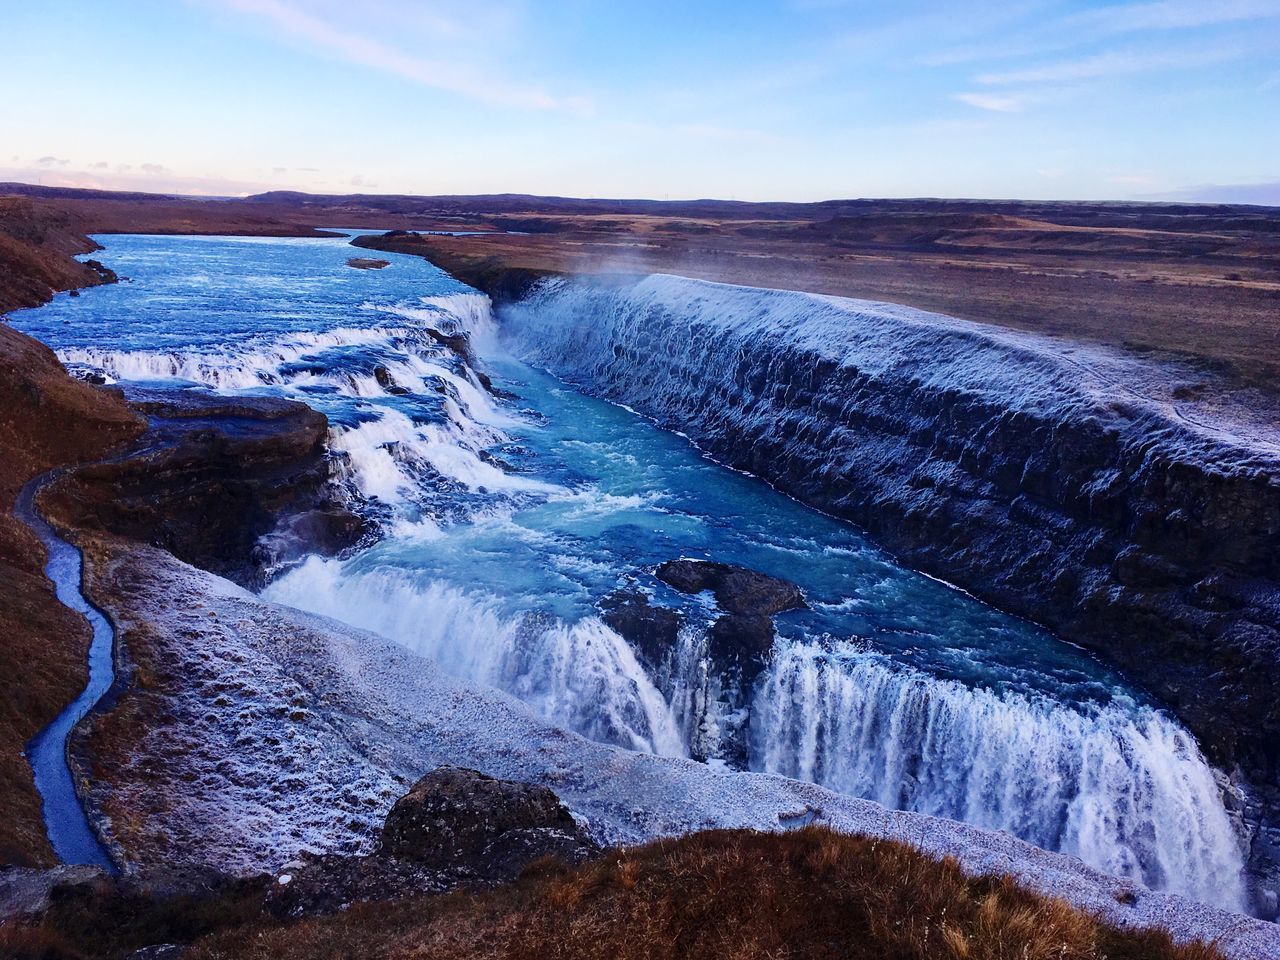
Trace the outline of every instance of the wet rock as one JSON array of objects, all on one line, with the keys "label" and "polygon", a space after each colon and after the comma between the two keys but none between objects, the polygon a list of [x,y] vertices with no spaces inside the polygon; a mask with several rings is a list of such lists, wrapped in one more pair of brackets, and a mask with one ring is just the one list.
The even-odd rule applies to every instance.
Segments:
[{"label": "wet rock", "polygon": [[472,349],[469,335],[465,332],[448,334],[427,326],[425,333],[438,343],[446,347],[464,360],[470,366],[474,366],[475,359]]},{"label": "wet rock", "polygon": [[688,593],[713,592],[718,605],[729,614],[747,617],[769,616],[788,610],[807,607],[799,587],[791,582],[739,566],[703,560],[680,559],[661,563],[655,571],[656,577],[681,592]]},{"label": "wet rock", "polygon": [[408,395],[411,391],[404,387],[397,384],[386,367],[380,365],[374,368],[374,374],[376,382],[388,393],[394,395]]},{"label": "wet rock", "polygon": [[660,664],[677,643],[678,633],[684,619],[680,612],[653,604],[647,595],[635,590],[619,590],[605,597],[599,604],[602,620],[626,640],[652,667]]},{"label": "wet rock", "polygon": [[708,635],[708,653],[717,670],[743,693],[748,690],[768,660],[774,637],[774,626],[771,618],[774,614],[807,606],[800,588],[791,582],[739,566],[704,560],[680,559],[661,563],[654,573],[658,579],[681,592],[695,594],[710,590],[723,613],[710,628]]},{"label": "wet rock", "polygon": [[420,779],[394,806],[387,818],[378,854],[440,869],[463,869],[491,879],[514,876],[530,861],[549,854],[574,863],[596,854],[598,847],[551,791],[544,787],[491,778],[472,770],[443,767]]},{"label": "wet rock", "polygon": [[372,532],[371,524],[363,517],[337,504],[329,503],[284,518],[276,529],[259,540],[254,549],[252,557],[256,569],[268,574],[312,554],[335,556],[356,545]]},{"label": "wet rock", "polygon": [[767,663],[775,635],[774,624],[770,617],[762,615],[727,614],[722,616],[711,626],[708,636],[708,651],[714,662],[725,667],[736,668],[740,673],[743,686],[749,688],[761,670]]},{"label": "wet rock", "polygon": [[366,270],[375,270],[384,268],[390,266],[390,261],[382,259],[354,257],[347,260],[347,265],[352,268]]},{"label": "wet rock", "polygon": [[98,275],[102,283],[117,283],[120,279],[116,272],[95,259],[83,260],[84,266],[88,268]]},{"label": "wet rock", "polygon": [[60,521],[76,527],[101,530],[159,546],[187,562],[249,586],[260,586],[264,562],[275,555],[271,545],[260,542],[274,533],[277,544],[293,539],[321,550],[351,545],[363,532],[362,522],[331,500],[325,444],[328,428],[326,417],[302,404],[273,397],[224,397],[193,390],[126,390],[131,406],[150,417],[150,429],[132,455],[82,468],[47,489],[40,503]]}]

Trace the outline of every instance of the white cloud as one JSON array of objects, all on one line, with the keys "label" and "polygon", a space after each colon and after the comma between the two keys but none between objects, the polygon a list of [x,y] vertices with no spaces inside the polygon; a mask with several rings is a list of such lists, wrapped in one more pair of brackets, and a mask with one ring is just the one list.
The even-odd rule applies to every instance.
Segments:
[{"label": "white cloud", "polygon": [[1062,19],[1059,26],[1072,29],[1086,29],[1097,34],[1117,34],[1137,31],[1182,29],[1245,21],[1280,17],[1280,2],[1276,0],[1156,0],[1156,2],[1121,4],[1082,11]]},{"label": "white cloud", "polygon": [[1111,51],[1084,58],[1007,71],[982,73],[975,78],[976,82],[987,85],[1028,84],[1078,81],[1167,69],[1183,69],[1231,59],[1236,53],[1225,50],[1207,50],[1195,52],[1179,51],[1156,52]]},{"label": "white cloud", "polygon": [[[285,35],[331,57],[394,75],[427,86],[496,105],[529,110],[565,109],[577,112],[587,108],[584,97],[555,97],[534,84],[505,79],[491,71],[478,71],[466,65],[411,53],[331,19],[332,6],[314,2],[307,4],[298,0],[220,0],[223,6],[264,20]],[[405,7],[420,20],[417,26],[453,39],[464,27],[456,21],[440,16],[428,16],[430,10]],[[376,20],[363,5],[359,9],[368,21]]]},{"label": "white cloud", "polygon": [[953,99],[983,110],[998,112],[1020,112],[1026,107],[1026,98],[1015,95],[1004,95],[973,92],[953,93]]}]

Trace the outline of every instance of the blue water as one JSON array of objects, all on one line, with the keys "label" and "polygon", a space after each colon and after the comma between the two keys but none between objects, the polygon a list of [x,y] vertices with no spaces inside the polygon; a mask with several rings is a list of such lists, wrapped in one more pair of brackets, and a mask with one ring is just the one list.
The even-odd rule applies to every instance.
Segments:
[{"label": "blue water", "polygon": [[[803,587],[813,609],[782,614],[777,623],[783,635],[854,638],[913,665],[993,689],[1042,690],[1073,699],[1142,698],[1096,659],[1037,628],[978,603],[947,586],[898,566],[851,526],[801,506],[762,483],[711,463],[681,437],[655,428],[627,410],[585,396],[501,353],[487,363],[497,382],[520,396],[493,453],[564,492],[523,503],[513,514],[448,529],[447,544],[391,539],[368,552],[355,567],[392,566],[489,594],[512,614],[536,604],[566,619],[581,618],[626,575],[676,556],[712,557],[792,579]],[[13,324],[73,359],[137,354],[152,362],[177,354],[193,367],[163,378],[164,371],[148,370],[147,381],[203,382],[302,398],[343,424],[358,426],[379,409],[391,409],[413,420],[440,418],[435,397],[358,397],[323,375],[297,378],[287,385],[263,382],[268,372],[282,379],[306,370],[362,373],[407,351],[395,336],[354,345],[319,346],[289,363],[271,366],[273,346],[286,338],[343,330],[377,332],[400,326],[418,298],[466,294],[470,289],[418,259],[389,254],[393,266],[380,271],[345,268],[346,257],[364,253],[334,240],[106,236],[105,262],[130,280],[13,315]],[[464,487],[451,492],[482,512],[493,500]],[[438,504],[437,516],[449,516],[454,503]]]},{"label": "blue water", "polygon": [[[893,561],[855,529],[706,459],[690,443],[623,408],[592,399],[512,356],[484,298],[419,259],[390,254],[386,270],[349,269],[346,238],[302,240],[111,236],[98,257],[130,281],[12,315],[14,325],[52,345],[73,368],[88,367],[118,378],[287,395],[329,414],[335,484],[382,528],[382,540],[351,557],[311,560],[279,573],[266,595],[382,633],[474,682],[501,687],[545,715],[585,735],[631,748],[736,763],[811,780],[891,805],[1005,829],[1113,872],[1221,902],[1239,902],[1240,855],[1214,777],[1189,734],[1112,671],[1082,651]],[[775,654],[754,690],[724,689],[706,670],[705,629],[715,614],[706,603],[675,594],[651,576],[653,565],[681,555],[737,563],[797,582],[811,607],[778,616]],[[687,611],[691,623],[661,669],[649,667],[595,615],[597,601],[622,586]],[[468,364],[429,332],[468,333],[492,382],[515,399],[494,399]]]},{"label": "blue water", "polygon": [[109,690],[114,678],[113,651],[114,632],[108,621],[81,593],[82,558],[79,550],[61,538],[33,507],[33,498],[40,481],[30,483],[20,496],[14,512],[38,534],[48,553],[45,573],[54,584],[58,601],[87,618],[92,634],[88,657],[88,680],[84,689],[58,716],[27,745],[26,754],[31,765],[51,845],[62,863],[97,865],[112,874],[117,870],[88,822],[76,791],[74,776],[67,760],[68,738],[74,728]]}]

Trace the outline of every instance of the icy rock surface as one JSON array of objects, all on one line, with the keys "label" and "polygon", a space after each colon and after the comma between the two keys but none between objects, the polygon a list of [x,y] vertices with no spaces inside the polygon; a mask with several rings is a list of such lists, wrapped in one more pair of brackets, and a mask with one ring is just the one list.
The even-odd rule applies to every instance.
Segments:
[{"label": "icy rock surface", "polygon": [[264,601],[217,577],[187,566],[157,549],[108,543],[88,569],[90,592],[120,628],[125,650],[149,669],[149,685],[126,692],[115,710],[128,710],[145,697],[161,709],[127,759],[101,770],[91,797],[135,865],[205,865],[242,873],[277,870],[303,852],[369,852],[375,827],[410,783],[440,765],[466,766],[499,778],[544,785],[555,792],[601,844],[632,843],[703,828],[738,827],[773,830],[817,820],[839,829],[908,841],[933,854],[954,854],[971,872],[1011,872],[1032,887],[1129,925],[1165,925],[1179,936],[1215,938],[1234,957],[1260,960],[1280,953],[1280,928],[1105,876],[1072,858],[1043,851],[1011,837],[947,820],[900,812],[779,776],[727,772],[689,760],[635,753],[586,740],[536,716],[514,698],[453,678],[389,640]]}]

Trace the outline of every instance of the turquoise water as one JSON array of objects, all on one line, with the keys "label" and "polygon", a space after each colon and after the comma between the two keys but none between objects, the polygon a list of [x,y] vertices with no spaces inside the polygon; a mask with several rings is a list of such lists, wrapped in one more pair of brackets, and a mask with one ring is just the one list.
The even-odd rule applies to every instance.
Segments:
[{"label": "turquoise water", "polygon": [[[334,481],[355,506],[379,523],[383,538],[349,557],[309,560],[279,573],[266,596],[382,633],[474,682],[500,687],[568,728],[624,747],[733,763],[807,779],[896,806],[1003,829],[1116,873],[1223,902],[1239,897],[1240,855],[1214,777],[1189,734],[1108,668],[1046,632],[896,563],[851,526],[803,507],[759,481],[709,461],[683,437],[660,429],[624,408],[593,399],[513,357],[485,299],[419,259],[391,254],[385,270],[352,270],[345,238],[300,240],[111,236],[98,257],[130,281],[13,315],[14,325],[52,345],[74,369],[92,369],[110,377],[284,395],[305,401],[330,415]],[[775,654],[753,690],[728,690],[707,673],[705,631],[715,611],[673,593],[650,575],[653,565],[681,555],[740,564],[799,583],[811,608],[778,616]],[[690,612],[690,624],[663,667],[654,670],[596,616],[596,603],[622,586]],[[468,362],[439,339],[466,332],[480,360]],[[494,397],[474,372],[478,365],[510,398]]]}]

